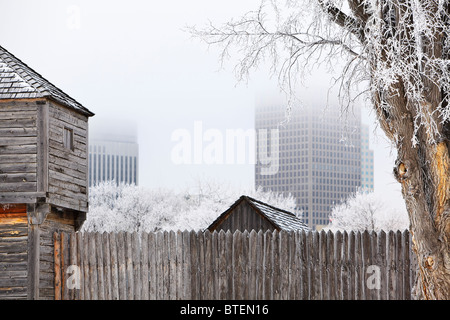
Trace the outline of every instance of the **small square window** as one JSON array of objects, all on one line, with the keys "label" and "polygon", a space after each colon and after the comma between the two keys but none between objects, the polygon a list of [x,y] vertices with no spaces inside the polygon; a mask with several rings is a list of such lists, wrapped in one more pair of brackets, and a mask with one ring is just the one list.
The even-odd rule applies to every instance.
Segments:
[{"label": "small square window", "polygon": [[73,130],[71,129],[66,127],[64,128],[63,137],[63,144],[64,148],[74,151]]}]

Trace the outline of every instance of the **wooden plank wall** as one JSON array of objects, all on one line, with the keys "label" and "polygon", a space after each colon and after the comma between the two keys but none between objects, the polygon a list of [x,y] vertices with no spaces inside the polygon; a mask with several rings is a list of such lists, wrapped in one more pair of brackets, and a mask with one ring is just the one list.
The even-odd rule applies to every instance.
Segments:
[{"label": "wooden plank wall", "polygon": [[12,193],[16,194],[26,192],[36,192],[37,190],[37,121],[37,104],[30,102],[9,102],[7,103],[0,103],[0,193]]},{"label": "wooden plank wall", "polygon": [[115,300],[178,299],[300,299],[309,300],[326,299],[354,300],[362,299],[374,300],[411,299],[411,290],[415,275],[416,263],[411,254],[409,232],[355,232],[284,232],[272,231],[216,232],[172,231],[152,233],[55,233],[55,299]]},{"label": "wooden plank wall", "polygon": [[25,205],[0,205],[0,300],[11,299],[17,300],[20,299],[27,299],[27,250],[28,226]]},{"label": "wooden plank wall", "polygon": [[[87,146],[88,123],[87,117],[65,108],[54,103],[49,103],[49,153],[48,157],[49,181],[49,200],[52,204],[80,211],[87,212],[88,190],[88,173],[87,169],[88,165],[87,158],[88,153]],[[63,144],[63,136],[64,128],[72,129],[74,139],[73,150],[66,149]]]},{"label": "wooden plank wall", "polygon": [[53,300],[55,297],[54,283],[55,277],[54,273],[55,271],[54,247],[53,234],[56,232],[65,232],[70,233],[75,231],[73,214],[57,212],[52,211],[47,217],[43,224],[40,227],[40,246],[39,269],[39,300]]}]

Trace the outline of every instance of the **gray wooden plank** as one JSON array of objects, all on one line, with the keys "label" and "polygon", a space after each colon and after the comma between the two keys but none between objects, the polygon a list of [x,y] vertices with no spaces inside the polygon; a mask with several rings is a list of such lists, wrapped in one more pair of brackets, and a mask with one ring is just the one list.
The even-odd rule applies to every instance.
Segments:
[{"label": "gray wooden plank", "polygon": [[233,279],[234,275],[233,254],[233,232],[232,234],[230,230],[228,230],[225,235],[226,246],[226,259],[227,263],[226,270],[227,279],[226,280],[227,292],[226,299],[229,300],[233,299],[234,295],[234,281]]},{"label": "gray wooden plank", "polygon": [[127,295],[127,300],[133,300],[134,298],[134,280],[133,257],[133,246],[132,235],[130,232],[126,232],[128,233],[125,233],[125,249],[126,269],[126,273]]},{"label": "gray wooden plank", "polygon": [[100,233],[95,233],[96,249],[97,274],[98,298],[100,300],[105,300],[105,296],[104,275],[104,269],[103,248],[104,250],[103,243],[103,235]]},{"label": "gray wooden plank", "polygon": [[348,300],[355,300],[356,284],[355,276],[356,272],[355,255],[356,235],[354,231],[350,231],[348,234],[348,259],[347,257],[348,265]]},{"label": "gray wooden plank", "polygon": [[118,240],[117,233],[111,233],[109,236],[109,240],[110,256],[111,260],[110,264],[111,268],[111,280],[110,284],[111,288],[111,300],[119,300],[120,296],[119,291],[119,263],[118,258],[119,260],[118,251]]},{"label": "gray wooden plank", "polygon": [[270,231],[266,231],[264,234],[264,256],[263,260],[264,266],[263,291],[263,296],[265,300],[273,300],[273,283],[272,279],[273,273],[273,265],[272,250],[273,244],[272,239],[273,233]]},{"label": "gray wooden plank", "polygon": [[141,265],[141,261],[140,238],[138,232],[133,232],[131,236],[133,271],[133,278],[134,284],[133,300],[141,300],[142,284]]},{"label": "gray wooden plank", "polygon": [[272,269],[273,267],[272,276],[272,295],[274,300],[281,300],[281,275],[280,252],[280,232],[274,230],[272,238],[272,250],[271,254],[272,258]]},{"label": "gray wooden plank", "polygon": [[110,234],[105,232],[101,237],[102,245],[101,243],[103,254],[103,268],[104,300],[112,300],[112,293],[111,272],[112,270],[111,265],[112,259],[111,255],[110,240]]},{"label": "gray wooden plank", "polygon": [[248,273],[248,299],[253,300],[257,299],[257,277],[256,279],[257,273],[256,274],[257,264],[257,232],[253,229],[249,235],[249,253],[248,258],[249,256]]},{"label": "gray wooden plank", "polygon": [[232,260],[234,276],[233,277],[233,292],[234,294],[233,299],[238,300],[244,300],[244,291],[242,287],[243,280],[245,282],[244,275],[244,264],[242,250],[243,245],[242,242],[243,238],[242,233],[238,230],[233,233],[233,260]]},{"label": "gray wooden plank", "polygon": [[197,233],[191,230],[190,235],[190,268],[191,290],[191,299],[196,300],[200,299],[199,293],[200,289],[199,282],[199,256],[198,258],[199,250]]},{"label": "gray wooden plank", "polygon": [[168,252],[168,281],[169,279],[168,286],[168,300],[176,300],[177,296],[177,268],[176,263],[177,265],[176,248],[176,233],[172,230],[167,233],[167,238],[168,244],[167,242]]},{"label": "gray wooden plank", "polygon": [[368,284],[370,274],[368,273],[372,270],[368,269],[371,264],[370,260],[371,254],[371,250],[370,237],[369,233],[366,229],[365,231],[361,233],[361,239],[362,271],[362,283],[363,281],[362,290],[362,295],[361,299],[366,300],[371,300],[371,294],[372,292],[371,285]]},{"label": "gray wooden plank", "polygon": [[117,247],[118,269],[118,280],[119,296],[119,300],[127,300],[127,279],[126,258],[126,254],[125,233],[120,231],[117,235]]},{"label": "gray wooden plank", "polygon": [[182,252],[183,258],[183,265],[182,269],[183,271],[182,275],[183,287],[183,293],[182,300],[191,300],[192,294],[191,282],[189,278],[192,266],[190,265],[191,261],[190,254],[191,256],[190,247],[191,249],[190,242],[190,232],[186,230],[182,232],[183,242],[182,246],[183,248]]},{"label": "gray wooden plank", "polygon": [[141,299],[144,300],[149,300],[149,260],[148,233],[143,232],[140,234],[141,252],[141,279],[142,283],[141,288]]},{"label": "gray wooden plank", "polygon": [[89,278],[90,296],[92,300],[98,300],[99,295],[98,286],[98,276],[97,265],[96,252],[97,247],[95,233],[88,233],[88,242],[89,264]]},{"label": "gray wooden plank", "polygon": [[152,300],[156,300],[157,298],[157,282],[156,265],[157,261],[156,246],[156,233],[152,232],[148,234],[148,254],[149,274],[148,279],[149,295],[149,299]]}]

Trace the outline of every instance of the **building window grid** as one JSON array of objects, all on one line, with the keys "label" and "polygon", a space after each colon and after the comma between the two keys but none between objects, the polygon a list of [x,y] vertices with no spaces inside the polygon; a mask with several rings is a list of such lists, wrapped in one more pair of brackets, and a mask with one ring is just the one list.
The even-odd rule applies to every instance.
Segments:
[{"label": "building window grid", "polygon": [[[324,148],[320,150],[321,156],[317,162],[321,164],[339,164],[335,166],[325,166],[325,171],[319,172],[323,176],[329,174],[334,169],[339,170],[338,176],[350,176],[350,182],[341,184],[342,186],[337,188],[337,192],[331,194],[331,198],[326,199],[327,205],[321,206],[320,210],[325,211],[330,209],[329,203],[341,199],[344,193],[356,190],[356,187],[361,185],[362,172],[356,168],[362,164],[361,157],[362,147],[358,147],[358,141],[362,137],[357,133],[355,139],[349,139],[348,145],[335,147],[336,139],[331,139],[331,137],[339,138],[343,135],[337,132],[332,132],[333,128],[337,130],[338,126],[332,126],[331,131],[326,131],[325,137],[317,139],[310,139],[322,142],[318,146],[312,145],[316,148]],[[300,141],[300,139],[291,138],[285,150],[294,150],[294,152],[289,153],[289,157],[284,153],[281,154],[282,160],[280,163],[291,163],[306,162],[302,157],[298,158],[299,154],[303,155],[301,151],[297,153],[291,144]],[[348,156],[339,160],[326,158],[329,157],[335,157],[339,152],[343,153],[352,149],[355,151]],[[269,177],[265,177],[265,179],[256,179],[259,181],[264,181],[264,185],[280,184],[280,181],[275,181]],[[280,134],[280,144],[283,144],[283,137],[292,136],[296,133],[290,132],[288,133]],[[312,121],[312,128],[323,128],[324,124],[319,124],[320,121]],[[336,190],[336,186],[331,179],[327,187]],[[305,172],[297,171],[293,173],[294,178],[297,174],[303,176]],[[291,170],[293,169],[282,165],[281,170]],[[307,124],[297,124],[296,122],[297,127],[307,127]],[[298,183],[298,178],[292,181]],[[265,124],[270,125],[269,120]],[[283,156],[288,160],[284,161]],[[300,201],[305,202],[306,198]],[[306,216],[309,214],[306,211]],[[322,217],[324,217],[322,212]]]}]

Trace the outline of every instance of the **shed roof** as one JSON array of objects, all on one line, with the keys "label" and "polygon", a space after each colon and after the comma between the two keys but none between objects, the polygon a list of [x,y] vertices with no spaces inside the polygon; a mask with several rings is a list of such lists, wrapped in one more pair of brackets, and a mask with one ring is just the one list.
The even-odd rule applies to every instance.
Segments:
[{"label": "shed roof", "polygon": [[211,230],[215,229],[221,221],[227,217],[233,210],[233,209],[244,201],[246,201],[254,210],[272,223],[278,230],[289,231],[296,231],[303,230],[307,231],[311,229],[299,218],[295,214],[290,212],[270,205],[261,201],[252,198],[248,196],[243,195],[228,209],[219,216],[207,229]]},{"label": "shed roof", "polygon": [[75,100],[51,83],[12,54],[0,46],[0,100],[9,99],[21,99],[48,98],[53,100],[72,109],[88,116],[93,116],[94,114]]}]

